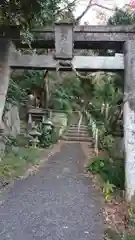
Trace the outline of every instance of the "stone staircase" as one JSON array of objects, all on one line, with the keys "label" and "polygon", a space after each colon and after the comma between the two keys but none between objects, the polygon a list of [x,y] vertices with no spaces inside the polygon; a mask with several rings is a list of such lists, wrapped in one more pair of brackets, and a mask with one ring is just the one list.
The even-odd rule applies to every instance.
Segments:
[{"label": "stone staircase", "polygon": [[88,133],[88,131],[86,125],[81,124],[79,129],[78,131],[78,126],[77,124],[74,124],[70,125],[70,126],[68,130],[65,134],[66,135],[62,136],[62,140],[69,141],[87,142],[91,142],[91,139]]}]

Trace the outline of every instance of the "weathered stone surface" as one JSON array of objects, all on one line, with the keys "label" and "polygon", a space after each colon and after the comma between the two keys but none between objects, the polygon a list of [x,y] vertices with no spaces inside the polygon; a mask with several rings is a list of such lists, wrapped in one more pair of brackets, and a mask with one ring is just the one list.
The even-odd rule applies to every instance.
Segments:
[{"label": "weathered stone surface", "polygon": [[[122,49],[123,47],[124,42],[128,40],[128,39],[133,40],[135,39],[135,28],[133,25],[121,26],[89,26],[83,25],[85,26],[76,26],[74,29],[73,38],[74,44],[74,48],[77,49]],[[55,38],[54,29],[49,29],[45,28],[47,29],[36,29],[31,31],[34,35],[34,40],[32,44],[33,48],[48,48],[53,49],[55,45]],[[19,45],[17,46],[20,46],[20,41],[19,41],[15,43]],[[23,47],[27,47],[28,49],[28,45],[23,45]]]},{"label": "weathered stone surface", "polygon": [[[99,70],[104,71],[114,71],[118,70],[123,71],[124,69],[124,60],[123,55],[116,55],[115,57],[99,56],[75,56],[71,62],[76,69],[82,71],[95,71]],[[10,59],[10,65],[12,69],[16,68],[20,69],[24,68],[29,69],[41,69],[56,70],[58,66],[58,65],[57,61],[52,58],[52,56],[38,55],[19,55],[15,56],[13,53]],[[67,71],[71,71],[72,70],[71,66],[63,66],[59,65],[59,70]]]},{"label": "weathered stone surface", "polygon": [[15,137],[20,133],[20,124],[19,111],[17,106],[13,106],[10,104],[8,105],[8,109],[5,113],[3,117],[3,122],[2,120],[1,126],[4,130],[4,134],[7,135],[11,135]]},{"label": "weathered stone surface", "polygon": [[55,25],[55,58],[58,59],[63,59],[67,60],[68,59],[72,59],[73,55],[73,24],[65,23],[61,24],[57,23]]},{"label": "weathered stone surface", "polygon": [[8,110],[6,111],[0,124],[0,153],[1,155],[3,151],[4,153],[6,141],[6,139],[4,138],[4,134],[6,136],[10,136],[8,135],[15,137],[20,133],[20,124],[19,111],[17,106],[12,106],[10,103],[8,106]]},{"label": "weathered stone surface", "polygon": [[9,64],[9,58],[8,58],[10,50],[10,42],[5,40],[2,40],[1,38],[0,43],[0,123],[1,121],[2,116],[5,103],[6,96],[8,88],[9,80],[10,69]]},{"label": "weathered stone surface", "polygon": [[125,100],[124,109],[124,130],[125,150],[125,165],[126,185],[126,194],[127,200],[129,200],[130,201],[135,194],[135,41],[130,40],[125,43],[124,53],[125,55],[125,88],[124,93],[125,97],[124,102]]}]

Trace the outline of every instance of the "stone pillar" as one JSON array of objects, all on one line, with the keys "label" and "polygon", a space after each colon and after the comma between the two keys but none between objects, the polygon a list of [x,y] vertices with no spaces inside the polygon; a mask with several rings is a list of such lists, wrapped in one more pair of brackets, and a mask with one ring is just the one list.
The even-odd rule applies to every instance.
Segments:
[{"label": "stone pillar", "polygon": [[73,24],[68,22],[62,22],[58,23],[59,22],[55,23],[55,55],[55,59],[60,60],[72,60],[73,56]]},{"label": "stone pillar", "polygon": [[134,201],[135,199],[135,41],[131,40],[130,40],[125,43],[124,48],[124,55],[125,75],[124,96],[124,135],[125,155],[125,181],[126,199],[129,201]]},{"label": "stone pillar", "polygon": [[11,46],[10,41],[9,41],[5,39],[0,39],[0,123],[1,121],[3,112],[5,104],[6,97],[9,83],[10,70],[9,63],[9,57],[11,50]]}]

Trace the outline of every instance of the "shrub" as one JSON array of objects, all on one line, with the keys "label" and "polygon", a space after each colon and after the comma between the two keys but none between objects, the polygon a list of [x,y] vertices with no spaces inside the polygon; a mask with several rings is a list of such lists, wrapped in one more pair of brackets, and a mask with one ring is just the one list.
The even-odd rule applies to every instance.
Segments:
[{"label": "shrub", "polygon": [[41,147],[49,147],[52,143],[52,127],[50,126],[45,125],[41,123],[39,131],[41,132],[41,136],[40,134],[39,139]]},{"label": "shrub", "polygon": [[124,174],[124,159],[116,159],[114,160],[108,156],[102,157],[104,156],[98,156],[91,159],[91,162],[87,168],[87,170],[95,174],[97,174],[96,173],[100,175],[104,182],[108,182],[121,189],[124,190],[125,175]]}]

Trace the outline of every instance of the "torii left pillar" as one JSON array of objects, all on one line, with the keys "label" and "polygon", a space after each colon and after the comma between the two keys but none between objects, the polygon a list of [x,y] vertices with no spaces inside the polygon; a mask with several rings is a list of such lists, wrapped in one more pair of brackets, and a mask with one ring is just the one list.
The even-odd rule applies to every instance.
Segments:
[{"label": "torii left pillar", "polygon": [[8,89],[9,82],[10,76],[10,68],[9,61],[10,55],[12,52],[12,45],[10,41],[5,39],[0,39],[0,123],[1,123],[4,107],[5,105],[6,97]]}]

